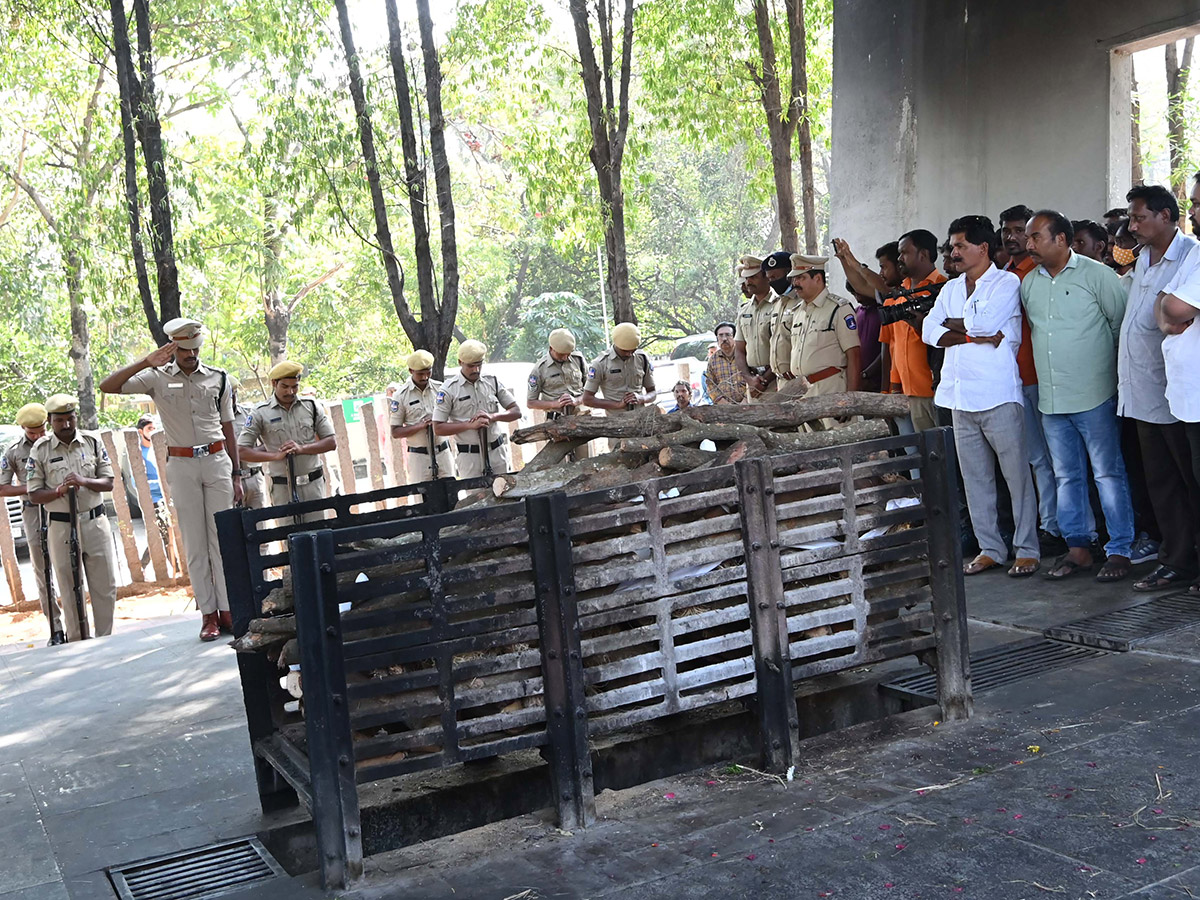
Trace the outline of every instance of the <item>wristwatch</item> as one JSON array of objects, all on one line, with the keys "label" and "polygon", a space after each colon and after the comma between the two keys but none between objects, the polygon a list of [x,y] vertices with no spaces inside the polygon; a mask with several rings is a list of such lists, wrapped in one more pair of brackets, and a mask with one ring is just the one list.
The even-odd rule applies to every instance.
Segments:
[{"label": "wristwatch", "polygon": [[244,477],[248,477],[249,473],[248,469],[244,468],[240,468],[232,472],[233,476]]}]

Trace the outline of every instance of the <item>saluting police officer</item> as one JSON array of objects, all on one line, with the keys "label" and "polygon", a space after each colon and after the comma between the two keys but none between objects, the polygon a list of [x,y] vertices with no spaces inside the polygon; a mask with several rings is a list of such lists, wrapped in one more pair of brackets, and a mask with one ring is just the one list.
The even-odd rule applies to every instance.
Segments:
[{"label": "saluting police officer", "polygon": [[48,569],[43,551],[41,525],[45,509],[30,501],[27,494],[27,462],[34,444],[46,434],[47,409],[40,403],[29,403],[17,411],[15,423],[23,429],[23,435],[8,446],[0,457],[0,497],[17,496],[22,497],[22,519],[31,561],[37,583],[41,607],[51,626],[50,646],[62,644],[66,639],[63,629],[60,604],[54,595],[53,586],[46,578]]},{"label": "saluting police officer", "polygon": [[749,403],[763,403],[763,396],[778,391],[777,374],[771,367],[771,325],[776,312],[777,297],[769,282],[762,259],[751,254],[740,257],[738,271],[739,277],[744,278],[744,289],[752,295],[740,308],[737,316],[734,349],[736,363],[746,381]]},{"label": "saluting police officer", "polygon": [[436,459],[437,478],[453,478],[456,474],[455,458],[448,438],[437,440],[433,448],[436,457],[431,457],[431,449],[433,414],[437,394],[442,388],[442,382],[431,378],[434,356],[424,349],[413,352],[407,359],[410,380],[395,390],[390,399],[390,414],[389,421],[392,439],[405,438],[407,445],[408,484],[413,484],[433,480],[433,463]]},{"label": "saluting police officer", "polygon": [[626,322],[616,325],[611,333],[612,347],[594,360],[588,370],[588,377],[584,386],[583,401],[587,406],[604,409],[612,412],[630,410],[655,403],[657,396],[653,372],[653,365],[648,355],[640,349],[640,332],[635,324]]},{"label": "saluting police officer", "polygon": [[[249,508],[262,508],[268,506],[262,464],[256,465],[243,465],[242,470],[243,501],[242,505]],[[236,388],[232,394],[235,440],[239,442],[252,410],[240,404]]]},{"label": "saluting police officer", "polygon": [[[807,397],[858,390],[861,375],[860,346],[854,311],[848,300],[829,293],[826,286],[826,257],[793,254],[790,275],[796,291],[803,300],[803,304],[793,319],[791,368],[794,374],[805,378],[809,385]],[[833,420],[822,420],[826,427],[833,427]]]},{"label": "saluting police officer", "polygon": [[484,475],[485,469],[482,453],[487,452],[492,472],[499,475],[511,469],[507,432],[500,423],[519,420],[521,413],[513,395],[495,376],[481,374],[487,348],[482,342],[469,340],[461,344],[458,351],[459,372],[447,379],[436,396],[433,418],[435,435],[441,437],[453,437],[457,453],[458,478],[463,479]]},{"label": "saluting police officer", "polygon": [[177,317],[162,325],[170,341],[130,365],[110,374],[99,385],[104,393],[149,394],[157,406],[168,445],[167,478],[187,560],[187,570],[197,604],[202,616],[201,641],[214,641],[221,631],[233,632],[214,514],[243,500],[242,476],[233,424],[232,382],[225,371],[199,362],[199,349],[203,342],[201,322]]},{"label": "saluting police officer", "polygon": [[[272,387],[272,397],[256,406],[247,418],[238,440],[239,454],[244,461],[265,463],[272,506],[281,506],[292,502],[293,488],[298,501],[316,500],[324,496],[321,480],[326,476],[320,456],[335,449],[336,441],[333,425],[317,400],[299,398],[299,381],[304,369],[301,364],[282,360],[268,372]],[[303,514],[304,523],[324,519],[323,510]]]},{"label": "saluting police officer", "polygon": [[549,348],[535,363],[529,377],[527,399],[527,404],[530,409],[544,410],[548,420],[575,414],[583,401],[584,383],[586,378],[587,364],[582,354],[576,350],[576,340],[572,332],[564,327],[550,331],[548,340]]},{"label": "saluting police officer", "polygon": [[[112,535],[102,496],[113,489],[113,467],[99,436],[77,430],[77,400],[69,395],[55,394],[45,403],[52,433],[42,437],[32,447],[26,464],[28,497],[33,503],[45,505],[49,518],[48,547],[63,603],[63,619],[67,641],[81,639],[81,627],[74,589],[75,566],[80,567],[80,591],[86,578],[86,589],[91,602],[95,637],[111,635],[116,598],[115,565]],[[73,563],[71,541],[70,489],[75,491],[77,555]]]}]

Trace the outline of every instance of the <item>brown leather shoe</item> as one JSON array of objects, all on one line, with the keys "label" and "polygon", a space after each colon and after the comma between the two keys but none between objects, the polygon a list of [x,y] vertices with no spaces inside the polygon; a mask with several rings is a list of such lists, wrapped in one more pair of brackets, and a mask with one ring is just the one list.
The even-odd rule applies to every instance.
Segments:
[{"label": "brown leather shoe", "polygon": [[202,627],[200,631],[199,638],[202,642],[210,642],[216,640],[220,633],[218,614],[214,612],[215,613],[203,614],[202,621]]},{"label": "brown leather shoe", "polygon": [[233,634],[233,626],[231,614],[230,610],[217,610],[219,628],[222,633]]}]

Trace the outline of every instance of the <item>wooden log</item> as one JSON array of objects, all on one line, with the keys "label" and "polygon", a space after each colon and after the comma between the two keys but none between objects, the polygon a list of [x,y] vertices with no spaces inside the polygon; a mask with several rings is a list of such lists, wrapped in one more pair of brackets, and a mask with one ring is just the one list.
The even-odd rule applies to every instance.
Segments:
[{"label": "wooden log", "polygon": [[[131,512],[126,495],[123,475],[119,466],[115,443],[111,430],[104,430],[100,435],[112,463],[113,475],[113,501],[116,512],[121,545],[129,569],[131,581],[144,581],[144,576],[133,530]],[[131,470],[135,463],[131,458],[130,462]]]},{"label": "wooden log", "polygon": [[[0,555],[10,591],[14,604],[21,605],[25,603],[25,597],[15,550],[14,540],[8,515],[7,504],[4,502],[0,517]],[[36,540],[40,540],[40,535],[26,535],[26,540],[31,543]],[[36,606],[37,600],[36,596],[33,601]],[[22,503],[26,499],[21,497]]]},{"label": "wooden log", "polygon": [[563,462],[570,455],[587,444],[587,440],[563,440],[544,444],[540,450],[524,467],[522,471],[529,472],[541,471],[553,468]]},{"label": "wooden log", "polygon": [[360,407],[360,413],[367,437],[368,470],[372,492],[382,490],[385,486],[380,451],[380,438],[374,412],[374,400],[368,400]]},{"label": "wooden log", "polygon": [[171,559],[175,572],[189,578],[181,533],[179,529],[179,518],[175,508],[167,476],[167,446],[165,432],[158,430],[151,437],[152,447],[160,477],[160,488],[163,498],[171,512],[169,531],[172,546],[170,550]]},{"label": "wooden log", "polygon": [[134,430],[125,430],[123,434],[127,454],[142,515],[150,558],[157,582],[168,580],[167,549],[157,526],[147,472],[141,452],[139,434]]},{"label": "wooden log", "polygon": [[715,463],[719,456],[718,452],[690,448],[685,446],[667,445],[660,450],[658,456],[658,463],[666,471],[688,471]]},{"label": "wooden log", "polygon": [[[562,489],[579,480],[594,479],[598,488],[583,488],[588,490],[614,486],[636,480],[627,476],[630,470],[645,465],[651,451],[621,450],[566,465],[560,465],[548,470],[525,471],[497,476],[493,483],[494,496],[515,499],[537,493]],[[623,471],[625,475],[608,475],[615,471]]]},{"label": "wooden log", "polygon": [[358,492],[344,409],[341,403],[330,404],[330,410],[335,432],[339,474],[341,483],[341,491],[343,495],[353,494]]},{"label": "wooden log", "polygon": [[548,422],[518,430],[512,439],[518,443],[545,440],[646,437],[681,430],[692,422],[710,425],[739,425],[760,428],[791,428],[823,418],[842,418],[854,416],[897,418],[908,414],[907,399],[903,396],[856,392],[847,392],[766,405],[719,405],[692,407],[682,412],[666,415],[650,410],[606,417],[572,417]]}]

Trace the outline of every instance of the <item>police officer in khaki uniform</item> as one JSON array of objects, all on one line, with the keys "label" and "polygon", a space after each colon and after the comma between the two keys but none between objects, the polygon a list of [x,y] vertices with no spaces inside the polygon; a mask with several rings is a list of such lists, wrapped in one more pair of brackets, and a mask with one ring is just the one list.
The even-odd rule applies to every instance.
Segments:
[{"label": "police officer in khaki uniform", "polygon": [[656,403],[657,396],[652,363],[648,355],[640,349],[640,333],[636,325],[627,322],[616,325],[611,333],[612,347],[591,362],[583,393],[583,402],[589,407],[605,409],[610,412],[625,411]]},{"label": "police officer in khaki uniform", "polygon": [[60,604],[54,595],[53,586],[47,579],[46,557],[43,553],[42,534],[41,529],[45,508],[31,502],[26,494],[27,462],[34,444],[46,434],[46,409],[41,403],[29,403],[17,411],[15,423],[23,429],[24,434],[5,449],[0,458],[0,497],[17,496],[22,497],[22,521],[43,611],[51,625],[50,647],[67,641],[63,629]]},{"label": "police officer in khaki uniform", "polygon": [[458,351],[459,372],[447,379],[436,396],[433,417],[435,436],[452,437],[457,451],[458,477],[462,479],[477,477],[486,473],[482,453],[487,453],[493,475],[509,472],[511,466],[507,432],[500,423],[519,420],[521,412],[512,393],[493,376],[482,374],[482,366],[488,348],[479,341],[468,340],[461,344]]},{"label": "police officer in khaki uniform", "polygon": [[[777,298],[773,305],[774,311],[771,322],[770,347],[770,366],[777,379],[775,383],[779,394],[786,394],[789,399],[794,399],[804,394],[807,387],[806,382],[791,372],[791,330],[796,311],[802,306],[803,300],[791,286],[788,274],[791,267],[791,255],[783,251],[777,251],[764,259],[764,269],[772,274],[782,269],[783,280],[789,288],[785,294],[776,290]],[[778,279],[773,279],[773,286],[778,283]]]},{"label": "police officer in khaki uniform", "polygon": [[106,451],[97,435],[77,431],[77,399],[57,393],[45,403],[52,433],[39,439],[32,448],[26,464],[28,497],[33,503],[44,505],[49,517],[48,543],[50,556],[63,602],[63,619],[67,641],[81,639],[81,629],[74,591],[74,569],[72,558],[70,500],[67,491],[75,490],[76,528],[79,555],[73,563],[80,567],[80,590],[86,574],[86,589],[91,602],[95,637],[111,635],[116,600],[115,563],[112,534],[102,496],[113,489],[113,469]]},{"label": "police officer in khaki uniform", "polygon": [[587,364],[582,354],[576,350],[576,340],[572,332],[564,327],[551,331],[548,338],[549,348],[535,363],[529,377],[527,399],[527,406],[531,409],[544,410],[549,420],[577,413],[582,402],[587,369]]},{"label": "police officer in khaki uniform", "polygon": [[[322,481],[325,476],[321,455],[336,448],[334,428],[326,413],[314,399],[299,399],[299,381],[304,369],[301,364],[282,360],[268,372],[272,387],[272,397],[256,406],[247,418],[238,440],[239,457],[249,463],[265,463],[272,506],[281,506],[292,502],[293,490],[298,501],[321,499],[324,495]],[[319,521],[325,517],[322,511],[304,513],[303,522]]]},{"label": "police officer in khaki uniform", "polygon": [[[250,508],[263,508],[268,505],[263,464],[243,465],[242,470],[243,501],[242,506]],[[232,394],[235,440],[239,441],[252,411],[239,403],[238,394],[236,388]]]},{"label": "police officer in khaki uniform", "polygon": [[[810,385],[806,397],[858,390],[861,375],[860,346],[854,311],[849,301],[829,293],[825,284],[827,257],[793,254],[791,276],[796,291],[803,300],[803,306],[796,312],[792,326],[792,344],[791,367],[794,374],[804,377]],[[828,427],[832,423],[823,420]]]},{"label": "police officer in khaki uniform", "polygon": [[736,363],[747,383],[748,399],[750,403],[763,402],[764,395],[775,392],[778,388],[776,373],[771,366],[771,325],[777,309],[777,298],[769,283],[761,258],[747,254],[739,259],[738,276],[744,279],[744,292],[748,291],[751,296],[740,308],[737,316],[734,348]]},{"label": "police officer in khaki uniform", "polygon": [[433,438],[433,414],[437,394],[444,385],[431,377],[434,358],[427,350],[417,350],[407,358],[410,380],[394,391],[389,402],[391,435],[393,439],[405,438],[407,445],[408,484],[413,484],[433,480],[436,460],[436,478],[453,478],[456,474],[455,458],[448,438],[437,439],[433,449],[437,456],[431,457],[431,442]]},{"label": "police officer in khaki uniform", "polygon": [[107,376],[99,385],[105,393],[148,393],[156,404],[168,445],[166,476],[184,546],[192,590],[202,616],[201,641],[214,641],[221,631],[233,632],[214,514],[243,501],[242,475],[233,425],[232,382],[225,371],[200,363],[199,350],[203,342],[201,323],[177,317],[162,326],[170,341],[141,359]]}]

